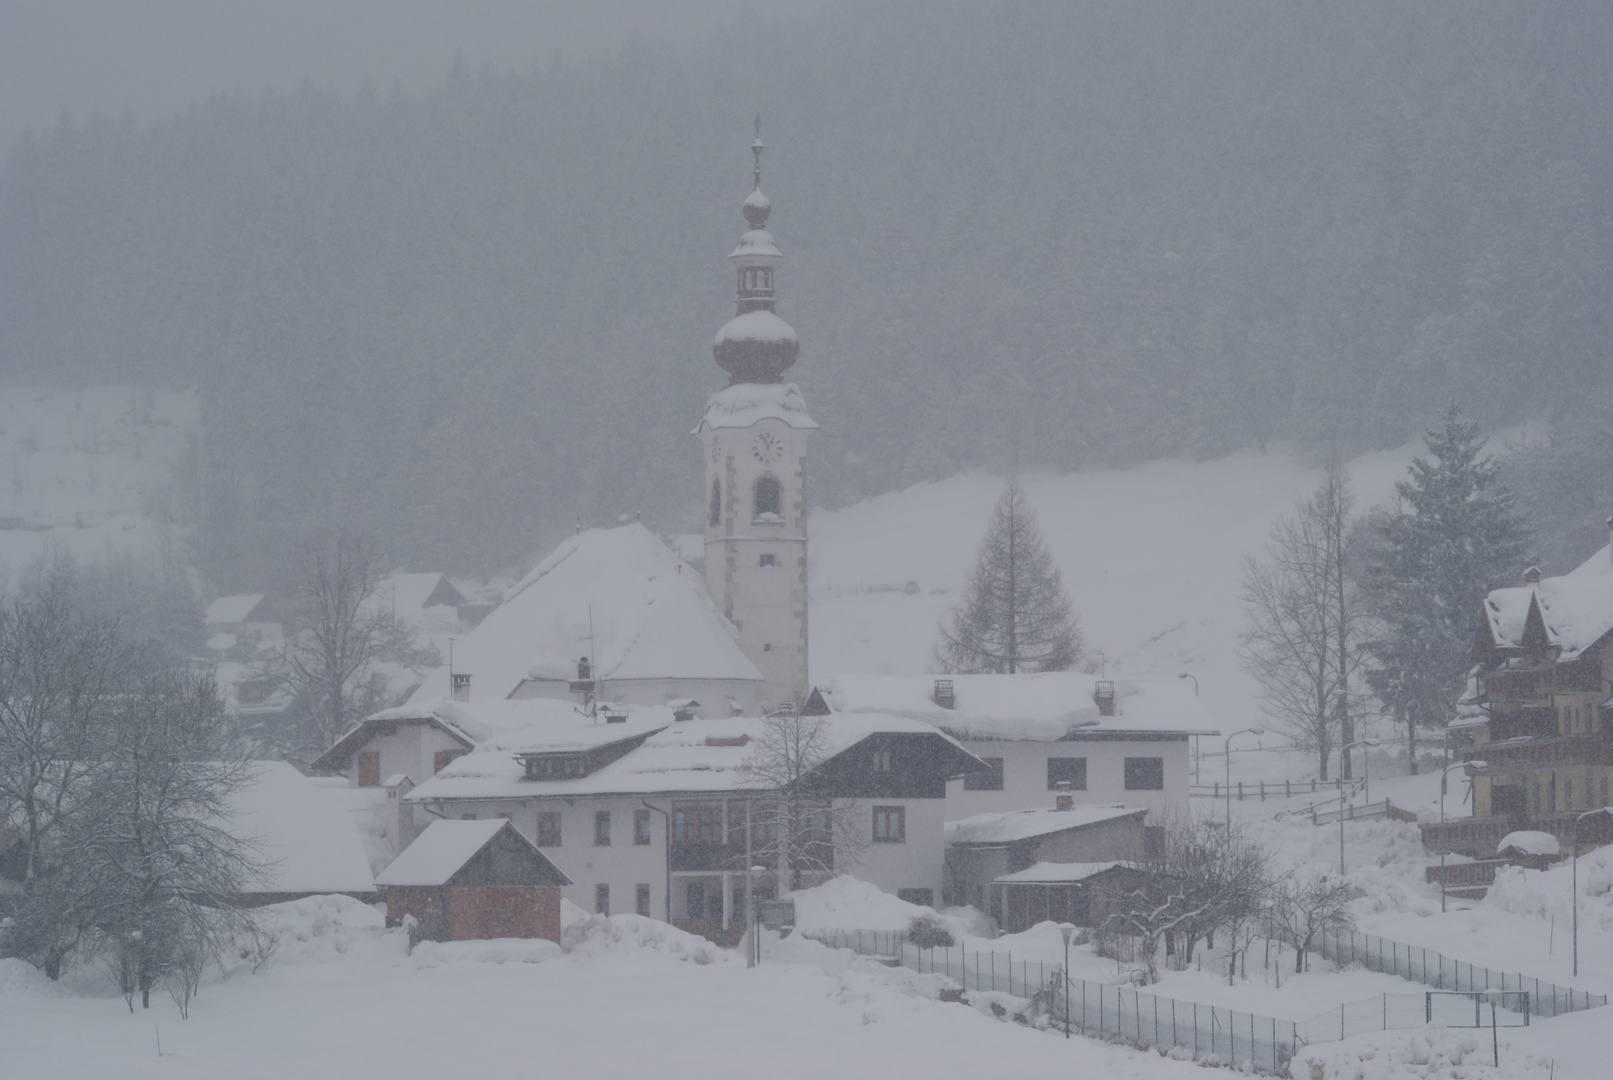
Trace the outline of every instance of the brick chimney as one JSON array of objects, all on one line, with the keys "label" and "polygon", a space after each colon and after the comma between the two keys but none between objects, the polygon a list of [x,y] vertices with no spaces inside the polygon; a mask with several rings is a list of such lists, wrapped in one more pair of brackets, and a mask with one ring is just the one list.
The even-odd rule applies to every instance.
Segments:
[{"label": "brick chimney", "polygon": [[1055,810],[1060,811],[1072,810],[1074,806],[1074,799],[1071,789],[1070,781],[1062,780],[1057,782],[1056,789]]},{"label": "brick chimney", "polygon": [[1095,682],[1093,697],[1101,716],[1115,716],[1115,690],[1113,680],[1099,680]]},{"label": "brick chimney", "polygon": [[451,675],[452,691],[452,697],[454,701],[466,702],[470,701],[470,693],[471,675],[467,673],[456,672]]}]

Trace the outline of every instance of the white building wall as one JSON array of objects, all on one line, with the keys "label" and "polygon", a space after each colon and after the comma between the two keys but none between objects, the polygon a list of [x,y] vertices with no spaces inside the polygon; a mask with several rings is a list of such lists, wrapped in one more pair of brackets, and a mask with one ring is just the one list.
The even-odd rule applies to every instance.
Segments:
[{"label": "white building wall", "polygon": [[[962,779],[948,782],[946,819],[958,820],[978,814],[1054,806],[1056,792],[1048,787],[1048,759],[1055,757],[1086,758],[1087,787],[1071,792],[1077,804],[1117,804],[1149,810],[1149,827],[1187,818],[1191,768],[1189,741],[1186,736],[1166,739],[1083,739],[1054,741],[960,740],[969,751],[982,758],[1003,758],[1004,765],[1003,789],[999,791],[966,791]],[[1163,759],[1164,790],[1127,790],[1124,781],[1124,762],[1127,757],[1157,757]]]},{"label": "white building wall", "polygon": [[[941,904],[945,874],[943,828],[947,816],[944,799],[869,799],[851,803],[862,820],[864,849],[855,864],[837,865],[837,870],[873,884],[884,891],[894,894],[903,889],[931,889],[934,903]],[[905,840],[899,843],[875,841],[873,837],[874,810],[876,806],[901,806],[905,811]]]},{"label": "white building wall", "polygon": [[[705,573],[708,590],[717,606],[738,627],[740,647],[767,679],[766,694],[772,703],[804,699],[808,682],[805,454],[809,431],[792,428],[782,420],[768,417],[747,428],[702,428],[700,433],[707,466],[704,496],[708,510],[705,534]],[[756,482],[766,475],[781,484],[781,514],[778,521],[757,520],[753,503]],[[713,483],[721,487],[721,509],[715,524],[708,515]]]},{"label": "white building wall", "polygon": [[373,737],[356,751],[347,773],[350,786],[358,786],[358,753],[379,752],[378,780],[382,782],[399,773],[406,774],[415,785],[421,784],[435,774],[435,754],[442,750],[466,750],[462,743],[430,724],[408,724],[399,726],[393,733]]}]

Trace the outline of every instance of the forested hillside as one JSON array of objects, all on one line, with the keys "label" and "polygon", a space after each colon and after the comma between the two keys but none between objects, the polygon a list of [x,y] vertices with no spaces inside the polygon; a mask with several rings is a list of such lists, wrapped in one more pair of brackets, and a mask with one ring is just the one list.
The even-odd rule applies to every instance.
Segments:
[{"label": "forested hillside", "polygon": [[732,309],[727,254],[740,231],[752,113],[763,113],[771,227],[784,251],[779,309],[802,336],[797,378],[822,429],[811,451],[814,501],[825,506],[973,466],[1079,468],[1185,453],[1206,457],[1280,438],[1347,453],[1406,441],[1453,399],[1486,424],[1570,414],[1613,384],[1607,254],[1613,235],[1613,7],[1604,4],[1187,3],[845,5],[802,23],[747,22],[688,52],[635,41],[607,59],[518,73],[457,69],[429,94],[299,92],[217,98],[151,127],[107,118],[65,125],[12,146],[0,171],[0,368],[9,378],[199,386],[206,432],[201,476],[190,498],[203,564],[221,588],[272,583],[297,533],[338,517],[379,534],[400,564],[475,572],[509,564],[573,528],[636,513],[658,528],[687,528],[700,510],[699,454],[688,432],[721,379],[710,338]]}]

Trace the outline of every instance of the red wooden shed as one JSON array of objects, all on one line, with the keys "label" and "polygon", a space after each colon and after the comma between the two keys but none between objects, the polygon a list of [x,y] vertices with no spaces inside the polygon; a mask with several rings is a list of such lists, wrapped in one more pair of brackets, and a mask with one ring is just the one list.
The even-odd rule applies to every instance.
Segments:
[{"label": "red wooden shed", "polygon": [[424,939],[444,941],[508,937],[541,938],[559,943],[561,890],[571,880],[507,820],[435,820],[375,881],[385,890],[388,926],[401,925],[405,916],[414,916]]}]

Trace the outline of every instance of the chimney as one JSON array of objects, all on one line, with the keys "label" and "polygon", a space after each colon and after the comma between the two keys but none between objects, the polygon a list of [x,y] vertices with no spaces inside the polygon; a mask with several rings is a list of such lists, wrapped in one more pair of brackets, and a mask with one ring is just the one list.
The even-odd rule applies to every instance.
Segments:
[{"label": "chimney", "polygon": [[1526,586],[1537,586],[1540,582],[1543,574],[1537,566],[1530,566],[1523,572],[1523,581]]},{"label": "chimney", "polygon": [[1113,680],[1097,680],[1095,683],[1093,697],[1101,716],[1115,716],[1115,692]]},{"label": "chimney", "polygon": [[955,701],[953,679],[937,679],[934,683],[933,701],[942,708],[955,709]]},{"label": "chimney", "polygon": [[470,693],[471,675],[467,673],[456,672],[451,675],[452,691],[452,697],[454,701],[466,702],[470,701]]},{"label": "chimney", "polygon": [[1057,781],[1056,790],[1055,810],[1060,811],[1072,810],[1074,806],[1074,798],[1071,792],[1071,783],[1066,780]]}]

